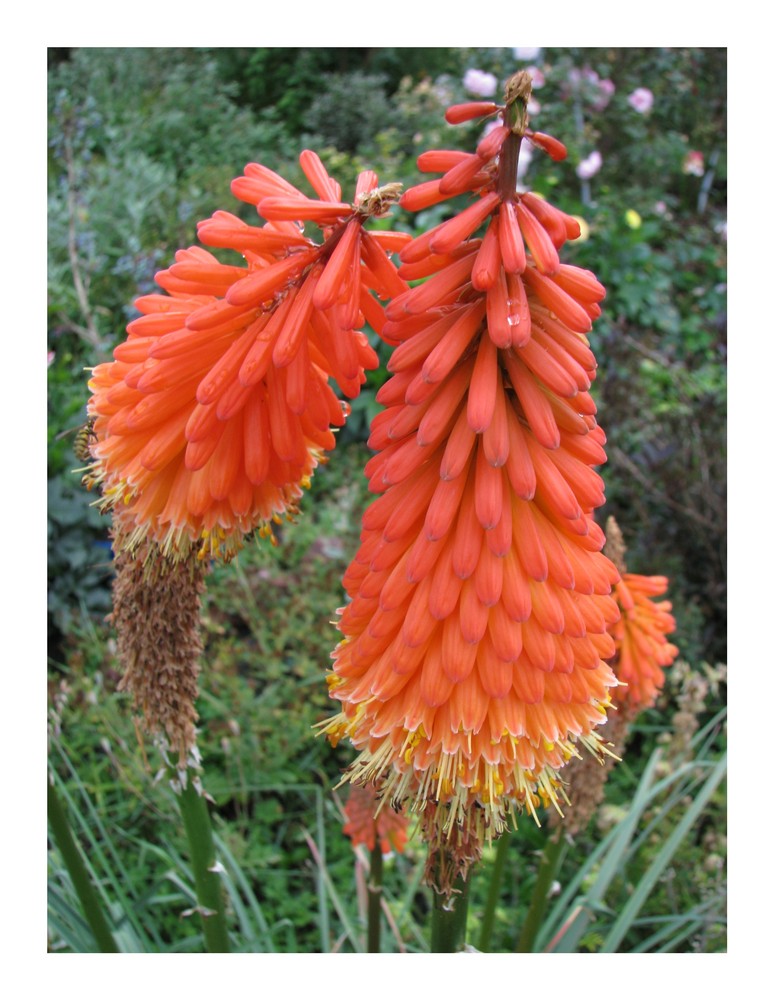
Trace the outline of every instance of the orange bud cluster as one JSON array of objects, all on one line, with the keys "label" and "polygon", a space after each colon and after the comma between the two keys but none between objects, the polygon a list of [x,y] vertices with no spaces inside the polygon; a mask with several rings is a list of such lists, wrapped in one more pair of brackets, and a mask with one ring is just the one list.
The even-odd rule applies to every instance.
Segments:
[{"label": "orange bud cluster", "polygon": [[[341,201],[341,187],[328,174],[316,153],[302,152],[300,164],[318,198],[310,198],[265,166],[250,163],[231,186],[238,199],[254,204],[267,223],[255,227],[222,210],[197,226],[202,243],[239,252],[243,265],[226,264],[200,246],[177,252],[174,263],[155,277],[164,294],[145,295],[135,302],[141,316],[127,326],[127,339],[114,350],[114,360],[93,369],[89,410],[95,421],[91,480],[101,483],[104,507],[114,511],[120,543],[134,549],[145,538],[157,543],[165,556],[177,559],[196,548],[202,555],[231,556],[254,529],[271,536],[271,521],[292,514],[313,470],[335,443],[334,430],[343,424],[347,410],[329,385],[333,378],[346,396],[354,398],[378,358],[361,329],[368,323],[377,331],[385,325],[381,300],[400,294],[407,288],[389,257],[409,240],[404,234],[366,231],[363,225],[371,215],[382,214],[397,195],[393,188],[383,197],[371,170],[360,174],[353,204]],[[319,244],[304,234],[303,221],[314,221],[323,231]]]}]

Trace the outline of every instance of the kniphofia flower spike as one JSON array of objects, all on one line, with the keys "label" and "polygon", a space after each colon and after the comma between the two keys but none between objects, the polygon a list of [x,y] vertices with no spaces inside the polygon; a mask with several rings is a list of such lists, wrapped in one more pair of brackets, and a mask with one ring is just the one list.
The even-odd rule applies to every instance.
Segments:
[{"label": "kniphofia flower spike", "polygon": [[[541,200],[515,193],[518,146],[526,130],[527,87],[521,74],[508,90],[502,125],[482,154],[424,153],[419,162],[446,171],[435,194],[475,191],[475,200],[456,217],[410,243],[401,253],[403,277],[428,279],[391,301],[382,336],[396,347],[388,366],[393,375],[377,395],[385,410],[373,420],[370,444],[377,452],[366,468],[371,490],[381,495],[364,514],[360,548],[343,579],[350,600],[338,622],[342,635],[328,684],[342,711],[325,725],[332,742],[348,737],[360,753],[347,775],[353,783],[383,781],[386,795],[423,813],[426,839],[458,845],[457,870],[465,870],[483,836],[498,835],[512,806],[561,805],[561,767],[581,750],[598,756],[607,749],[596,729],[604,720],[616,679],[605,660],[616,652],[608,629],[619,613],[610,591],[619,573],[601,551],[605,536],[591,515],[604,501],[602,481],[592,467],[605,461],[604,438],[589,391],[596,365],[586,337],[605,291],[590,272],[560,264],[555,251],[574,231],[559,210],[524,211]],[[472,234],[489,220],[483,240]],[[403,203],[419,208],[410,190]]]},{"label": "kniphofia flower spike", "polygon": [[[665,637],[676,628],[669,602],[654,604],[651,597],[663,594],[667,585],[666,577],[645,577],[627,572],[625,560],[626,548],[622,532],[613,516],[606,520],[606,542],[604,551],[619,571],[621,578],[613,589],[613,595],[620,608],[621,618],[609,627],[617,653],[610,662],[620,683],[615,692],[615,709],[608,722],[610,736],[619,755],[623,752],[632,722],[640,711],[653,704],[664,680],[662,667],[670,665],[678,651]],[[614,761],[609,759],[601,769],[593,760],[572,760],[566,769],[571,807],[560,820],[555,813],[551,817],[552,825],[561,825],[573,836],[584,829],[603,800],[605,784]]]},{"label": "kniphofia flower spike", "polygon": [[[272,536],[271,522],[292,516],[313,471],[335,443],[334,430],[343,424],[348,407],[339,401],[329,383],[333,378],[346,396],[354,397],[377,358],[362,329],[367,322],[378,332],[385,324],[381,302],[407,289],[388,255],[406,245],[407,235],[363,228],[367,219],[384,215],[399,193],[396,184],[379,189],[377,176],[368,170],[359,176],[353,204],[341,201],[341,191],[314,152],[304,151],[299,162],[318,198],[310,198],[264,166],[251,163],[231,186],[235,196],[256,206],[267,223],[256,227],[225,211],[198,225],[199,239],[208,246],[238,251],[242,265],[224,264],[201,246],[179,251],[172,266],[155,276],[164,293],[143,296],[134,303],[142,315],[127,326],[127,339],[114,350],[114,360],[93,369],[89,411],[94,420],[93,464],[88,481],[101,485],[104,508],[113,509],[118,545],[134,550],[145,539],[156,544],[165,558],[179,559],[196,549],[201,556],[232,556],[253,530]],[[313,221],[322,232],[318,243],[305,233],[303,222]]]},{"label": "kniphofia flower spike", "polygon": [[680,650],[666,638],[677,629],[671,602],[653,600],[665,594],[669,580],[663,576],[646,576],[625,572],[614,589],[614,596],[621,610],[621,617],[611,628],[611,634],[615,640],[617,656],[614,668],[622,686],[616,691],[616,701],[627,714],[634,714],[653,705],[664,683],[663,669],[673,663]]},{"label": "kniphofia flower spike", "polygon": [[350,789],[348,799],[344,809],[346,820],[342,830],[351,840],[353,846],[364,845],[369,851],[373,851],[378,841],[383,854],[403,852],[407,839],[408,816],[392,808],[388,802],[381,802],[373,785],[352,785]]}]

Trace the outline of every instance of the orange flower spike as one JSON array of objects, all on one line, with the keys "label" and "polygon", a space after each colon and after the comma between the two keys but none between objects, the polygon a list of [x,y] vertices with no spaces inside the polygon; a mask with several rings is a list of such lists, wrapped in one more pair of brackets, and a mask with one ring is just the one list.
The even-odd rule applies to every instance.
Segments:
[{"label": "orange flower spike", "polygon": [[614,665],[618,676],[623,683],[617,694],[617,701],[626,711],[634,713],[654,704],[664,682],[663,668],[670,666],[678,655],[678,648],[668,641],[667,636],[675,631],[676,625],[670,601],[656,602],[652,598],[665,594],[668,584],[667,578],[662,576],[649,577],[624,572],[620,581],[613,587],[613,595],[620,609],[621,618],[609,628],[609,634],[614,639],[617,658]]},{"label": "orange flower spike", "polygon": [[[271,535],[270,521],[295,514],[299,497],[323,454],[335,444],[331,428],[343,424],[344,412],[326,382],[334,376],[344,394],[357,395],[367,367],[374,367],[378,359],[363,334],[354,329],[366,313],[378,329],[383,323],[382,311],[372,300],[371,287],[380,295],[406,290],[387,254],[406,244],[407,235],[383,232],[371,242],[370,266],[360,261],[364,221],[384,214],[399,194],[395,185],[376,189],[377,176],[368,170],[359,176],[354,206],[342,203],[340,189],[314,153],[305,150],[300,163],[321,201],[313,200],[260,164],[249,164],[231,187],[237,196],[277,216],[260,229],[221,211],[198,227],[204,240],[242,253],[247,266],[225,265],[199,246],[177,252],[173,265],[156,277],[169,294],[140,297],[135,305],[146,314],[129,324],[127,341],[116,349],[114,361],[94,372],[90,413],[95,419],[94,467],[89,475],[102,486],[102,507],[120,516],[118,544],[134,548],[146,538],[157,543],[169,558],[183,558],[191,551],[230,558],[254,529]],[[306,218],[329,224],[320,247],[303,236],[299,223]]]},{"label": "orange flower spike", "polygon": [[387,855],[392,852],[400,853],[404,851],[407,840],[408,817],[385,802],[380,801],[376,788],[372,785],[366,786],[352,786],[344,810],[346,821],[342,828],[343,832],[350,838],[353,847],[362,845],[372,852],[378,842],[383,854]]},{"label": "orange flower spike", "polygon": [[[423,818],[424,837],[433,840],[464,830],[461,865],[475,857],[474,843],[502,832],[510,809],[523,805],[534,814],[540,801],[557,805],[563,763],[580,753],[605,754],[604,731],[598,732],[618,680],[604,659],[612,647],[605,629],[616,611],[608,595],[619,574],[600,551],[604,540],[591,513],[604,499],[601,481],[590,466],[604,459],[604,435],[597,431],[589,387],[595,363],[585,336],[604,289],[579,269],[566,272],[553,256],[569,235],[564,214],[550,208],[521,211],[522,197],[516,190],[519,145],[527,130],[528,76],[520,73],[507,89],[505,108],[484,106],[503,120],[480,145],[478,157],[441,150],[420,155],[420,168],[444,172],[431,197],[474,189],[478,195],[458,214],[400,250],[404,276],[426,281],[395,298],[387,309],[386,338],[398,346],[389,365],[394,374],[376,396],[389,410],[374,422],[371,443],[378,451],[367,467],[371,489],[383,494],[365,518],[362,547],[345,578],[350,601],[339,622],[344,639],[334,653],[331,696],[340,701],[340,713],[324,726],[333,741],[348,736],[360,753],[347,775],[355,785],[378,779],[392,802],[407,800]],[[468,121],[467,111],[452,111],[452,120]],[[478,225],[487,227],[482,241],[473,237]]]}]

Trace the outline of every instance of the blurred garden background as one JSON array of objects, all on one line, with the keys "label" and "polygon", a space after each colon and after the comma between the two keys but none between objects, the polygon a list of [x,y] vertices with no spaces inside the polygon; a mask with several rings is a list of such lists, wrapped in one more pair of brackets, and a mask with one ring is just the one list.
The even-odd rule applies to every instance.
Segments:
[{"label": "blurred garden background", "polygon": [[[361,169],[376,169],[381,182],[417,183],[416,155],[428,148],[476,148],[479,125],[447,126],[442,115],[450,103],[501,94],[503,82],[519,68],[533,72],[532,126],[561,138],[570,152],[564,163],[524,155],[523,183],[583,220],[582,238],[563,249],[562,260],[593,269],[608,291],[590,340],[600,366],[593,393],[607,437],[606,506],[625,534],[630,571],[669,576],[680,654],[657,706],[639,717],[623,762],[612,771],[605,802],[585,833],[568,843],[530,942],[519,939],[530,910],[548,830],[523,817],[504,851],[487,850],[472,887],[468,940],[485,951],[561,950],[571,943],[554,937],[581,904],[572,950],[724,952],[726,871],[725,790],[716,770],[725,746],[726,570],[726,59],[725,49],[289,49],[49,49],[48,86],[48,644],[50,766],[122,951],[201,951],[201,925],[180,915],[192,906],[192,882],[174,796],[155,776],[161,762],[154,747],[137,739],[130,702],[117,688],[120,677],[110,625],[111,553],[105,521],[80,483],[71,432],[85,421],[87,369],[108,358],[134,314],[131,302],[154,289],[153,275],[196,239],[196,223],[221,208],[253,221],[228,187],[247,162],[260,161],[306,191],[297,154],[312,147],[348,193]],[[360,517],[369,499],[362,471],[383,368],[370,374],[328,465],[319,468],[297,524],[278,529],[278,547],[256,543],[208,578],[199,744],[227,886],[235,950],[308,952],[364,950],[365,854],[341,833],[344,790],[332,792],[349,751],[315,738],[312,726],[331,713],[324,676],[338,634],[330,622],[343,599],[340,579],[357,546]],[[426,952],[429,895],[420,882],[424,860],[419,842],[385,862],[385,949]],[[49,852],[49,951],[91,951],[95,948],[58,849]],[[446,203],[413,216],[396,208],[383,226],[418,233],[443,220]],[[384,363],[390,351],[371,336]]]}]

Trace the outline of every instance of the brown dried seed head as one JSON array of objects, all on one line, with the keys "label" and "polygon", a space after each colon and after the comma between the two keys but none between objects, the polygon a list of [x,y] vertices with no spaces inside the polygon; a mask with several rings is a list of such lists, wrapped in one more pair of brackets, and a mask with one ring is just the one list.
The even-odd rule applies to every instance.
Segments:
[{"label": "brown dried seed head", "polygon": [[470,868],[481,858],[484,833],[483,811],[476,807],[457,822],[452,821],[448,806],[429,802],[422,813],[421,826],[421,837],[429,846],[423,880],[439,894],[451,899],[459,891],[459,882],[467,879]]},{"label": "brown dried seed head", "polygon": [[[205,567],[194,554],[181,562],[171,562],[146,551],[147,545],[132,554],[121,552],[116,559],[116,575],[113,587],[113,611],[110,618],[116,630],[118,657],[125,673],[118,688],[132,694],[135,708],[142,712],[144,727],[148,733],[166,735],[172,747],[179,755],[182,768],[196,741],[195,723],[198,717],[195,707],[198,690],[199,659],[203,649],[199,626]],[[153,565],[153,573],[147,572],[147,565]]]},{"label": "brown dried seed head", "polygon": [[604,553],[613,563],[622,575],[627,572],[625,561],[626,546],[624,540],[622,532],[614,517],[611,516],[606,520],[605,531],[606,540],[604,548]]},{"label": "brown dried seed head", "polygon": [[515,100],[520,99],[526,103],[530,98],[532,91],[532,78],[530,73],[525,70],[521,70],[508,80],[505,86],[505,100],[506,104],[512,104]]},{"label": "brown dried seed head", "polygon": [[[601,761],[588,754],[581,759],[573,758],[563,767],[562,776],[567,782],[566,792],[570,803],[563,806],[564,817],[552,809],[549,814],[549,825],[553,828],[562,825],[568,834],[575,836],[587,828],[604,797],[605,784],[612,768],[617,762],[615,758],[607,756]],[[605,737],[613,744],[615,755],[622,756],[631,720],[619,711],[610,713],[605,728]]]}]

